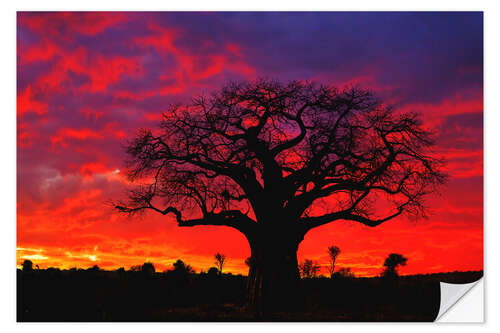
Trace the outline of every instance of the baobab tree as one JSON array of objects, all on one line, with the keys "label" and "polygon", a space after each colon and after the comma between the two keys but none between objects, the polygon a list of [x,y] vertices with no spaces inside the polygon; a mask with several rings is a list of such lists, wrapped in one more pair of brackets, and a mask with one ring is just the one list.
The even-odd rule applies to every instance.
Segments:
[{"label": "baobab tree", "polygon": [[215,264],[218,270],[219,270],[219,274],[222,274],[222,270],[225,262],[226,261],[226,257],[225,255],[220,253],[216,253],[214,256],[215,260]]},{"label": "baobab tree", "polygon": [[328,248],[328,254],[330,262],[329,270],[330,272],[330,276],[333,277],[335,268],[335,263],[337,258],[340,253],[341,252],[339,247],[337,246],[331,246],[329,247]]},{"label": "baobab tree", "polygon": [[341,220],[350,221],[373,227],[404,214],[418,217],[425,216],[424,197],[445,180],[445,176],[440,170],[442,161],[432,155],[432,133],[423,127],[418,114],[398,112],[378,101],[370,92],[357,87],[338,88],[299,81],[285,83],[264,79],[249,82],[230,83],[217,92],[193,98],[190,103],[170,105],[157,129],[141,129],[126,147],[128,176],[136,185],[130,189],[128,200],[115,202],[116,209],[122,213],[133,214],[149,210],[165,215],[172,214],[179,227],[209,226],[224,226],[236,229],[246,237],[251,248],[252,265],[249,273],[248,298],[250,305],[258,311],[267,312],[293,305],[299,282],[297,247],[311,229]]}]

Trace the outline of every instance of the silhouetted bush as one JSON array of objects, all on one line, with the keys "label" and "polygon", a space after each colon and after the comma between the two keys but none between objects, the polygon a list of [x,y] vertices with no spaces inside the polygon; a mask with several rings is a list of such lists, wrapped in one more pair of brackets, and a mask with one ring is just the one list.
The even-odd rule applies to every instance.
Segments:
[{"label": "silhouetted bush", "polygon": [[351,268],[347,267],[348,268],[343,268],[339,269],[336,273],[333,274],[333,277],[340,278],[354,278],[355,276],[353,272],[352,273]]},{"label": "silhouetted bush", "polygon": [[383,272],[382,271],[382,276],[386,277],[387,278],[397,278],[398,274],[398,270],[399,266],[405,266],[407,262],[407,258],[400,254],[394,253],[392,253],[388,255],[388,256],[385,260],[383,265],[385,268]]},{"label": "silhouetted bush", "polygon": [[155,272],[155,268],[153,264],[149,262],[147,262],[143,264],[141,268],[141,271],[148,276],[152,276]]},{"label": "silhouetted bush", "polygon": [[23,271],[24,272],[29,272],[33,271],[33,264],[31,260],[24,260],[23,265],[22,263]]},{"label": "silhouetted bush", "polygon": [[303,278],[312,278],[316,277],[319,272],[320,268],[320,266],[315,262],[309,259],[305,259],[304,262],[300,263],[298,268],[301,276]]},{"label": "silhouetted bush", "polygon": [[216,277],[219,273],[219,269],[215,267],[211,267],[208,271],[207,273],[209,277]]}]

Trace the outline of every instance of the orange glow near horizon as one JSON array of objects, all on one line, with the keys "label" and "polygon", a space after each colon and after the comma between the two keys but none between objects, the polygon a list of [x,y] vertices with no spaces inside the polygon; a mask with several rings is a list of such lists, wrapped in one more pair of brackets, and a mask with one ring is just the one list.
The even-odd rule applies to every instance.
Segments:
[{"label": "orange glow near horizon", "polygon": [[[342,249],[336,264],[337,269],[349,267],[358,276],[372,276],[380,274],[385,257],[390,253],[400,253],[408,258],[408,264],[400,269],[401,275],[483,269],[483,147],[482,22],[480,38],[473,34],[461,37],[468,40],[451,40],[456,35],[435,29],[432,37],[404,24],[414,18],[389,13],[397,27],[360,25],[362,31],[379,31],[379,44],[368,43],[371,50],[358,50],[349,39],[343,39],[334,22],[345,19],[341,14],[301,20],[287,18],[298,14],[278,13],[271,18],[244,15],[237,20],[229,13],[20,13],[18,17],[17,69],[17,265],[28,259],[40,267],[87,268],[95,265],[108,270],[152,262],[158,271],[168,270],[178,258],[200,271],[214,266],[214,254],[219,251],[228,257],[223,271],[246,275],[248,270],[244,262],[251,252],[243,234],[227,227],[200,226],[191,228],[178,228],[173,217],[149,212],[139,218],[128,218],[115,212],[107,203],[110,199],[123,198],[128,183],[123,174],[125,153],[121,146],[141,127],[154,128],[170,103],[186,102],[195,94],[215,91],[228,81],[252,79],[262,76],[275,77],[281,80],[304,79],[335,85],[358,84],[371,90],[384,101],[402,111],[422,112],[424,124],[437,130],[437,153],[445,157],[450,180],[441,191],[428,197],[429,219],[414,222],[402,216],[374,228],[347,221],[339,221],[311,230],[297,251],[299,260],[312,259],[322,265],[321,274],[327,275],[327,246],[336,245]],[[449,58],[456,48],[463,50],[467,47],[468,56]],[[429,16],[425,30],[440,26]],[[318,21],[330,30],[314,31]],[[431,38],[442,33],[441,39],[438,44]],[[387,52],[391,45],[402,53]],[[460,27],[458,19],[449,29]],[[397,34],[401,30],[408,29],[408,35]],[[431,91],[429,77],[436,81]],[[415,24],[424,24],[422,19],[415,19]]]}]

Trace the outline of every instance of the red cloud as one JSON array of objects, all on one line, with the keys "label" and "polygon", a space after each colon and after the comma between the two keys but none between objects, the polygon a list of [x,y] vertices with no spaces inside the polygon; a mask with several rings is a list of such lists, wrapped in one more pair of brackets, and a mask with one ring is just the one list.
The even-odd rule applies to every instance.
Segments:
[{"label": "red cloud", "polygon": [[132,40],[132,43],[140,47],[144,48],[149,47],[153,47],[158,50],[165,52],[167,51],[176,54],[180,51],[174,46],[174,41],[179,37],[180,33],[177,29],[170,29],[164,28],[154,24],[147,24],[150,31],[154,32],[154,34],[149,36],[141,37],[137,37]]},{"label": "red cloud", "polygon": [[31,130],[30,125],[29,123],[22,122],[18,122],[17,127],[17,145],[22,148],[23,147],[30,147],[33,143],[34,140],[37,136],[37,134]]},{"label": "red cloud", "polygon": [[47,36],[70,38],[75,32],[84,35],[94,36],[100,33],[111,27],[115,26],[126,21],[128,16],[124,13],[116,12],[69,12],[35,13],[28,13],[20,12],[18,15],[18,21],[20,25],[25,26],[35,32],[43,31]]},{"label": "red cloud", "polygon": [[39,76],[33,84],[33,86],[47,95],[59,91],[63,91],[68,88],[67,85],[69,72],[72,72],[76,74],[84,74],[87,70],[88,57],[87,50],[82,47],[78,47],[75,51],[63,53],[54,64],[50,72]]},{"label": "red cloud", "polygon": [[28,85],[25,90],[17,95],[17,110],[19,115],[22,115],[28,112],[32,112],[41,115],[47,113],[48,109],[48,104],[37,100],[34,93],[31,85]]},{"label": "red cloud", "polygon": [[93,109],[89,107],[84,107],[80,109],[79,112],[85,114],[87,120],[93,118],[96,122],[104,113],[105,112]]},{"label": "red cloud", "polygon": [[[53,65],[51,71],[46,74],[40,76],[32,83],[27,86],[24,91],[18,92],[17,103],[18,101],[18,114],[21,115],[27,112],[32,112],[40,114],[45,114],[48,110],[48,104],[42,100],[57,92],[66,92],[77,89],[79,93],[87,91],[93,93],[102,93],[106,92],[109,86],[118,82],[123,75],[134,76],[142,75],[142,68],[139,59],[120,56],[114,56],[106,57],[99,55],[93,57],[89,55],[87,50],[83,47],[79,47],[75,50],[61,55]],[[77,87],[73,87],[72,82],[69,78],[70,73],[86,76],[89,82]],[[39,53],[32,51],[32,59]],[[39,54],[43,53],[42,49]],[[36,90],[37,96],[34,95]]]},{"label": "red cloud", "polygon": [[416,103],[407,105],[397,109],[402,112],[420,111],[424,115],[429,126],[435,126],[443,120],[447,116],[468,113],[483,113],[483,98],[464,99],[462,96],[458,95],[453,98],[445,99],[437,103]]},{"label": "red cloud", "polygon": [[97,162],[89,162],[91,163],[86,163],[81,165],[79,170],[82,175],[90,176],[91,175],[98,173],[105,173],[111,171],[105,164]]},{"label": "red cloud", "polygon": [[228,44],[220,52],[210,53],[195,54],[176,45],[175,42],[181,38],[182,32],[176,29],[164,28],[154,24],[147,25],[152,34],[144,37],[137,37],[133,39],[132,43],[136,46],[142,49],[147,49],[152,48],[164,56],[173,55],[177,61],[178,65],[174,73],[166,73],[159,76],[163,79],[175,78],[176,82],[172,84],[163,85],[153,93],[144,92],[134,96],[130,96],[125,92],[121,92],[116,97],[131,97],[131,99],[140,100],[151,96],[157,93],[161,95],[175,94],[183,92],[186,88],[187,84],[207,79],[219,74],[226,70],[232,71],[246,76],[250,76],[254,74],[255,70],[241,59],[240,46],[236,44]]},{"label": "red cloud", "polygon": [[118,82],[121,76],[125,74],[132,76],[139,75],[142,71],[140,63],[137,59],[132,59],[118,56],[109,58],[99,57],[91,62],[88,70],[86,73],[89,77],[91,82],[90,87],[90,92],[106,92],[108,85]]},{"label": "red cloud", "polygon": [[62,50],[57,44],[45,39],[44,39],[38,44],[33,45],[24,50],[20,49],[18,53],[20,60],[21,64],[25,64],[38,61],[47,61],[52,59],[56,56],[61,54]]},{"label": "red cloud", "polygon": [[230,52],[237,56],[241,56],[242,55],[241,50],[242,49],[240,45],[233,43],[227,43],[226,45],[226,49]]},{"label": "red cloud", "polygon": [[96,57],[90,57],[86,49],[81,47],[71,53],[67,54],[61,58],[59,62],[54,65],[53,69],[49,74],[40,77],[38,83],[47,90],[51,90],[56,91],[61,89],[61,83],[67,81],[69,72],[83,75],[88,77],[90,82],[80,87],[81,92],[87,90],[91,92],[106,92],[108,85],[118,82],[121,76],[125,74],[133,76],[141,74],[141,66],[139,60],[134,58],[128,58],[120,56],[106,57],[99,55]]},{"label": "red cloud", "polygon": [[62,128],[58,130],[56,134],[50,138],[52,145],[56,145],[59,144],[63,147],[68,147],[68,140],[79,140],[112,138],[121,139],[125,137],[126,133],[122,130],[118,129],[119,126],[117,122],[107,123],[104,128],[98,131],[87,128],[76,129],[72,128]]},{"label": "red cloud", "polygon": [[101,133],[91,130],[87,128],[81,129],[63,128],[58,131],[56,135],[50,138],[50,140],[53,145],[60,144],[64,147],[68,146],[67,140],[70,139],[84,140],[92,138],[95,139],[103,138],[103,135]]}]

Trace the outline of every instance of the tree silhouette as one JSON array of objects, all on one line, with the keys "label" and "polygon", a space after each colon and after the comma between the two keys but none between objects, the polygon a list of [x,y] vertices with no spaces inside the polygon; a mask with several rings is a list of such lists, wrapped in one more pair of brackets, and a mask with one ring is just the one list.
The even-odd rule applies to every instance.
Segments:
[{"label": "tree silhouette", "polygon": [[25,259],[22,265],[22,268],[23,272],[29,272],[33,271],[33,264],[31,260]]},{"label": "tree silhouette", "polygon": [[154,263],[146,262],[142,265],[141,270],[144,274],[148,276],[152,276],[155,272],[155,268],[153,264]]},{"label": "tree silhouette", "polygon": [[385,260],[384,264],[383,265],[385,268],[382,274],[383,276],[390,277],[395,277],[399,276],[397,271],[399,266],[405,266],[407,262],[407,258],[400,254],[394,253],[392,253],[388,255],[388,256]]},{"label": "tree silhouette", "polygon": [[136,185],[130,189],[128,201],[119,201],[114,204],[118,211],[129,214],[151,210],[164,215],[172,214],[180,227],[207,226],[228,226],[240,231],[248,240],[254,265],[249,278],[249,303],[259,311],[270,311],[294,305],[299,281],[297,254],[298,246],[308,231],[331,222],[349,220],[373,227],[403,214],[419,217],[425,216],[423,198],[445,180],[445,175],[440,172],[441,160],[432,156],[432,133],[423,127],[417,114],[397,112],[381,103],[368,91],[355,87],[340,89],[299,81],[284,84],[273,80],[260,79],[253,82],[231,83],[213,94],[196,97],[189,104],[169,106],[157,130],[143,129],[126,145],[128,178]]},{"label": "tree silhouette", "polygon": [[194,269],[189,265],[185,264],[181,259],[179,259],[174,263],[173,264],[174,270],[172,271],[186,274],[190,274],[194,273]]},{"label": "tree silhouette", "polygon": [[337,276],[344,278],[352,278],[354,277],[354,273],[350,270],[352,269],[348,267],[346,268],[342,268],[338,270],[335,274]]},{"label": "tree silhouette", "polygon": [[328,248],[328,253],[330,261],[330,268],[329,266],[330,276],[332,277],[334,273],[335,267],[335,262],[337,258],[337,257],[340,253],[341,252],[339,247],[337,246],[331,246],[329,247]]},{"label": "tree silhouette", "polygon": [[219,275],[219,269],[215,267],[210,267],[207,273],[207,275],[211,277],[215,277]]},{"label": "tree silhouette", "polygon": [[246,266],[250,268],[252,264],[252,259],[251,257],[247,257],[244,262]]},{"label": "tree silhouette", "polygon": [[219,271],[219,274],[222,274],[223,265],[224,265],[226,258],[226,256],[220,253],[216,253],[214,256],[215,260],[215,264]]},{"label": "tree silhouette", "polygon": [[316,277],[319,272],[320,268],[318,264],[313,261],[309,259],[305,259],[299,266],[299,271],[302,278],[312,278]]},{"label": "tree silhouette", "polygon": [[132,267],[131,265],[130,271],[137,272],[138,272],[142,270],[142,266],[140,265],[133,265]]}]

